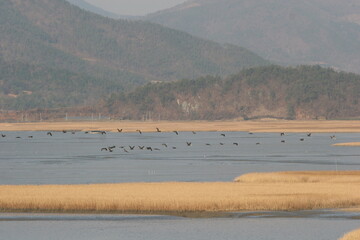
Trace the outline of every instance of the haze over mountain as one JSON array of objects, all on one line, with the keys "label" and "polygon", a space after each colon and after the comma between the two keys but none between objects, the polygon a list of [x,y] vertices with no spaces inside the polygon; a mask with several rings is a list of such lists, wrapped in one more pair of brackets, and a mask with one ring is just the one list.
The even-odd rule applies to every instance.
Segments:
[{"label": "haze over mountain", "polygon": [[232,43],[250,49],[265,58],[285,65],[294,64],[320,64],[337,67],[343,70],[360,73],[360,1],[356,0],[339,1],[335,0],[259,0],[255,1],[249,0],[189,0],[185,3],[169,9],[148,15],[145,19],[170,27],[188,32],[194,35],[220,42]]},{"label": "haze over mountain", "polygon": [[119,15],[112,12],[107,11],[101,8],[95,6],[83,0],[66,0],[72,4],[77,6],[83,9],[100,15],[106,17],[117,19],[121,17]]},{"label": "haze over mountain", "polygon": [[[23,73],[4,80],[5,74],[0,76],[0,85],[6,84],[6,90],[0,88],[0,98],[6,103],[0,107],[14,106],[8,102],[17,101],[17,108],[25,108],[20,102],[29,102],[22,99],[22,92],[32,93],[34,104],[26,107],[45,107],[34,100],[40,98],[47,103],[46,107],[62,106],[72,103],[84,104],[86,102],[93,102],[104,94],[109,94],[113,91],[120,91],[152,80],[161,81],[166,81],[184,78],[194,78],[205,75],[224,75],[236,73],[245,67],[267,64],[269,63],[244,48],[207,41],[197,38],[185,33],[163,27],[159,25],[140,21],[115,20],[97,15],[83,10],[63,0],[8,0],[0,2],[0,59],[4,64],[1,70],[8,72],[12,70]],[[31,81],[40,81],[41,89],[29,88],[34,86]],[[61,95],[72,99],[62,102]],[[85,88],[71,86],[79,86],[80,78]],[[62,79],[62,70],[69,79]],[[54,79],[51,89],[47,82]],[[38,73],[44,77],[37,78],[36,74],[25,73]],[[64,90],[64,84],[68,84]],[[83,94],[87,92],[92,94]]]}]

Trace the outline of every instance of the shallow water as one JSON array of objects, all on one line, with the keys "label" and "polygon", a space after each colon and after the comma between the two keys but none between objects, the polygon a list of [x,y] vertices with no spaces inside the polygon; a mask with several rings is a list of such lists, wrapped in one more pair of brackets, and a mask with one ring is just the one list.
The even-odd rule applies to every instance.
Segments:
[{"label": "shallow water", "polygon": [[104,215],[44,215],[36,214],[31,215],[30,219],[21,219],[25,214],[18,214],[16,219],[1,222],[2,214],[0,217],[0,231],[2,239],[13,240],[23,239],[32,240],[74,239],[78,240],[97,239],[142,239],[146,240],[193,239],[215,240],[224,239],[265,240],[324,240],[337,239],[345,233],[357,228],[360,226],[359,221],[332,219],[280,218],[214,218],[206,219],[171,217],[170,216]]},{"label": "shallow water", "polygon": [[[245,132],[226,132],[226,137],[220,136],[221,132],[199,132],[195,134],[190,132],[170,133],[127,133],[87,134],[82,132],[70,133],[54,132],[52,137],[43,132],[7,132],[5,138],[0,138],[0,184],[69,184],[92,183],[168,181],[231,181],[240,174],[251,172],[282,171],[287,170],[360,170],[360,148],[354,147],[332,147],[333,143],[359,141],[360,134],[336,133],[336,141],[329,137],[335,134],[313,134],[308,138],[305,133],[290,133],[282,137],[277,133],[255,133],[251,135]],[[101,151],[102,147],[116,146],[113,152]],[[153,151],[147,150],[140,150],[138,146],[152,147]],[[130,150],[129,146],[135,146],[135,150]],[[191,142],[191,146],[187,146],[187,142]],[[125,146],[126,152],[120,146]],[[304,137],[304,141],[299,140]],[[280,142],[285,139],[285,143]]]},{"label": "shallow water", "polygon": [[[277,133],[267,133],[225,132],[225,137],[221,136],[221,132],[199,132],[195,134],[190,132],[170,133],[127,133],[87,134],[82,132],[70,133],[54,132],[52,137],[43,132],[2,132],[7,136],[0,139],[0,184],[64,184],[169,181],[231,181],[239,175],[250,172],[258,172],[294,170],[360,170],[360,147],[332,147],[334,143],[359,141],[360,134],[336,133],[336,139],[331,139],[332,133],[322,134],[316,133],[309,137],[304,133],[290,133],[282,137]],[[212,218],[186,218],[166,216],[115,215],[49,214],[0,214],[0,239],[37,239],[145,239],[149,240],[174,239],[204,239],[286,240],[322,240],[337,239],[347,232],[360,227],[359,215],[350,213],[336,213],[329,211],[303,211],[290,213],[289,212],[239,213],[224,217]],[[113,152],[101,151],[102,147],[116,146]],[[152,147],[153,151],[140,149],[136,146]],[[129,146],[135,146],[135,150],[130,150]],[[123,150],[120,146],[124,146],[128,153]],[[187,146],[186,142],[191,142],[191,146]]]}]

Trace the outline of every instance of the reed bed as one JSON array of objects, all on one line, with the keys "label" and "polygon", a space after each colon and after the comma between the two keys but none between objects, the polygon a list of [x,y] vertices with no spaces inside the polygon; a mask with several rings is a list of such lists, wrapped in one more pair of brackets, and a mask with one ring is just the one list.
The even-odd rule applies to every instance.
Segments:
[{"label": "reed bed", "polygon": [[173,214],[197,212],[210,212],[256,211],[261,210],[280,211],[346,208],[353,208],[360,207],[360,183],[350,178],[349,182],[341,179],[341,181],[295,182],[284,181],[268,182],[222,182],[200,183],[175,182],[159,183],[134,183],[112,184],[77,185],[10,186],[6,185],[0,186],[0,211],[40,211],[63,212],[106,212],[129,213],[145,213],[152,214],[156,213]]},{"label": "reed bed", "polygon": [[356,147],[360,147],[360,142],[352,142],[348,143],[341,143],[333,144],[333,146],[349,146]]},{"label": "reed bed", "polygon": [[357,230],[356,230],[347,234],[346,234],[341,238],[338,240],[359,240],[360,238],[360,229],[359,229]]},{"label": "reed bed", "polygon": [[360,171],[300,171],[296,172],[281,172],[259,173],[251,173],[240,176],[234,179],[235,182],[248,183],[360,183]]},{"label": "reed bed", "polygon": [[262,132],[327,132],[331,133],[340,132],[360,132],[360,121],[302,121],[294,120],[290,121],[284,120],[260,120],[256,121],[149,121],[145,122],[135,121],[92,121],[88,122],[84,121],[49,122],[19,123],[0,123],[0,131],[58,131],[67,130],[90,131],[112,131],[117,132],[117,128],[123,129],[123,132],[134,132],[138,129],[144,132],[155,132],[157,127],[161,129],[164,132],[170,132],[175,130],[180,131],[239,131]]}]

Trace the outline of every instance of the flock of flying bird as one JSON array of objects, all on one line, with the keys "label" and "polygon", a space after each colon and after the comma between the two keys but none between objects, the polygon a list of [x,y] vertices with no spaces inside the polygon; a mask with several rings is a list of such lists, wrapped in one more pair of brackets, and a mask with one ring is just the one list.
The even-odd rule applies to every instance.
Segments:
[{"label": "flock of flying bird", "polygon": [[[160,151],[160,149],[155,147],[138,145],[137,147],[139,150]],[[128,149],[126,146],[120,146],[119,148],[123,149],[124,153],[129,153],[129,151],[135,150],[136,146],[131,146],[130,144]],[[106,147],[102,147],[99,151],[104,151],[113,152],[116,147],[117,146],[108,146]],[[86,131],[85,134],[94,133],[100,134],[103,135],[107,134],[106,131]],[[192,146],[192,142],[185,141],[188,147]],[[47,135],[52,137],[53,136],[53,132],[46,132]],[[168,148],[168,146],[166,143],[162,143],[162,147]],[[306,133],[307,137],[311,137],[313,133]],[[231,143],[235,146],[239,146],[239,143],[235,142]],[[135,131],[142,135],[142,131],[139,129]],[[336,135],[333,135],[329,137],[332,139],[336,139]],[[118,133],[124,132],[123,131],[123,129],[117,129]],[[157,126],[156,128],[156,132],[162,132]],[[285,136],[285,132],[281,132],[279,136]],[[225,137],[226,137],[226,133],[221,133],[220,136]],[[1,137],[4,138],[7,136],[5,134],[1,133]],[[179,131],[173,131],[174,134],[179,135]],[[306,139],[304,138],[300,138],[299,141],[303,141]],[[69,131],[64,130],[63,129],[62,133],[66,133]],[[70,131],[73,135],[77,132],[75,131]],[[281,143],[285,143],[286,141],[281,139]],[[209,143],[204,144],[208,146],[212,145]],[[192,130],[192,134],[196,134],[196,132]],[[33,136],[27,136],[27,138],[33,138]],[[260,145],[260,142],[257,142],[256,145]],[[224,145],[224,143],[220,142],[220,145]],[[172,149],[177,149],[173,145]],[[254,133],[250,132],[248,133],[251,135]],[[16,138],[22,138],[18,136],[17,136]]]}]

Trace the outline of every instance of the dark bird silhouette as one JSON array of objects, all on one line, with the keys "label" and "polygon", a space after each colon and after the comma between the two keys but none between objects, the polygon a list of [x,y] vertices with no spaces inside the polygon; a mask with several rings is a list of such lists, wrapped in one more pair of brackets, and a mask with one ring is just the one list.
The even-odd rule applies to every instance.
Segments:
[{"label": "dark bird silhouette", "polygon": [[128,153],[128,152],[124,147],[123,151],[124,149],[124,152]]},{"label": "dark bird silhouette", "polygon": [[210,143],[206,143],[207,147],[208,146],[212,145]]},{"label": "dark bird silhouette", "polygon": [[110,150],[111,150],[117,147],[115,146],[111,146],[107,148]]},{"label": "dark bird silhouette", "polygon": [[22,137],[18,136],[15,138],[19,139]]},{"label": "dark bird silhouette", "polygon": [[312,133],[308,133],[307,136],[310,137],[311,137]]},{"label": "dark bird silhouette", "polygon": [[304,138],[301,138],[300,141],[304,141]]},{"label": "dark bird silhouette", "polygon": [[33,136],[28,136],[28,138],[33,138]]},{"label": "dark bird silhouette", "polygon": [[109,153],[110,152],[113,152],[113,149],[112,148],[108,148]]},{"label": "dark bird silhouette", "polygon": [[145,149],[152,151],[154,150],[150,147],[148,147]]},{"label": "dark bird silhouette", "polygon": [[83,133],[87,134],[90,132],[86,131]]},{"label": "dark bird silhouette", "polygon": [[162,145],[166,147],[168,147],[168,145],[164,143]]},{"label": "dark bird silhouette", "polygon": [[282,143],[285,143],[285,140],[281,140]]},{"label": "dark bird silhouette", "polygon": [[161,150],[159,148],[155,148],[152,150],[159,151]]},{"label": "dark bird silhouette", "polygon": [[224,145],[224,143],[220,142],[220,145]]},{"label": "dark bird silhouette", "polygon": [[53,136],[51,132],[47,132],[47,135]]},{"label": "dark bird silhouette", "polygon": [[135,146],[129,146],[130,150],[134,150]]},{"label": "dark bird silhouette", "polygon": [[178,131],[172,131],[177,135],[179,135]]},{"label": "dark bird silhouette", "polygon": [[140,133],[138,134],[142,134],[142,131],[138,129],[136,131]]},{"label": "dark bird silhouette", "polygon": [[[106,134],[106,131],[103,131],[95,130],[90,132],[94,133],[98,133],[104,135],[102,134]],[[75,134],[75,132],[72,133]]]},{"label": "dark bird silhouette", "polygon": [[172,147],[172,149],[176,149],[176,147]]},{"label": "dark bird silhouette", "polygon": [[139,146],[137,147],[141,150],[143,150],[145,146]]},{"label": "dark bird silhouette", "polygon": [[252,134],[254,133],[250,132],[247,134],[254,135]]},{"label": "dark bird silhouette", "polygon": [[239,144],[235,142],[232,144],[238,146]]},{"label": "dark bird silhouette", "polygon": [[190,142],[186,142],[187,144],[187,146],[191,146],[193,144]]},{"label": "dark bird silhouette", "polygon": [[336,136],[334,135],[329,137],[334,140],[336,139]]},{"label": "dark bird silhouette", "polygon": [[284,136],[286,134],[283,132],[279,134],[281,135],[279,136]]},{"label": "dark bird silhouette", "polygon": [[125,147],[126,146],[121,146],[118,148],[120,148],[124,149]]},{"label": "dark bird silhouette", "polygon": [[256,145],[260,145],[259,141],[258,143],[257,141]]},{"label": "dark bird silhouette", "polygon": [[63,133],[67,133],[67,131],[66,130],[62,130]]},{"label": "dark bird silhouette", "polygon": [[161,131],[157,126],[156,128],[157,132],[161,132]]},{"label": "dark bird silhouette", "polygon": [[3,138],[7,136],[3,134],[2,134],[1,135]]},{"label": "dark bird silhouette", "polygon": [[106,148],[101,148],[101,151],[108,151],[108,149]]},{"label": "dark bird silhouette", "polygon": [[194,131],[191,132],[194,134],[196,134],[196,132]]},{"label": "dark bird silhouette", "polygon": [[122,132],[124,130],[122,129],[117,128],[118,133],[119,132]]},{"label": "dark bird silhouette", "polygon": [[225,134],[221,134],[221,136],[225,137],[226,135]]}]

